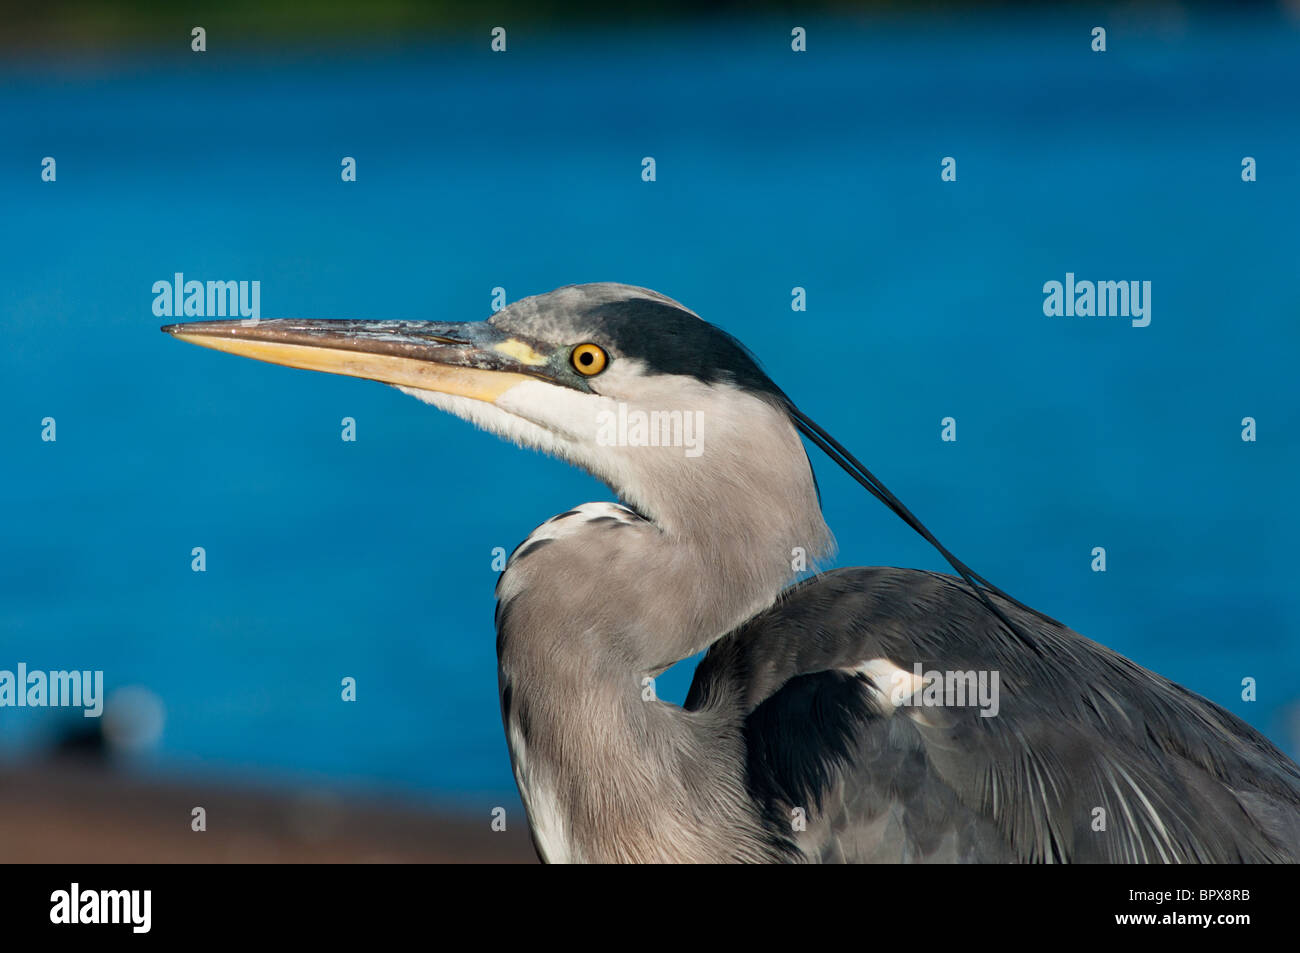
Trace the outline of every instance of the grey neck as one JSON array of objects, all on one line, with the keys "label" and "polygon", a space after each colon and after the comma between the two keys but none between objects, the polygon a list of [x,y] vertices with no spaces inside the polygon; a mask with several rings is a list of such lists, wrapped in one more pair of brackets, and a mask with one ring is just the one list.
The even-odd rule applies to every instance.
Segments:
[{"label": "grey neck", "polygon": [[741,710],[724,702],[697,713],[657,700],[652,677],[706,647],[772,602],[801,568],[827,553],[833,543],[820,513],[806,458],[791,427],[788,444],[758,460],[743,473],[678,472],[671,482],[642,481],[628,499],[646,519],[609,504],[588,504],[541,527],[517,550],[499,584],[498,643],[503,714],[517,779],[542,851],[552,860],[691,860],[764,859],[772,848],[756,834],[762,825],[745,790]]}]

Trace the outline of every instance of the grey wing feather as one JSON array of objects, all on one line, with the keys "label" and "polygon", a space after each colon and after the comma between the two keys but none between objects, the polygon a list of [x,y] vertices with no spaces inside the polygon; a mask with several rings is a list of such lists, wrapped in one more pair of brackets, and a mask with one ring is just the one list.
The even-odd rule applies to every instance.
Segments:
[{"label": "grey wing feather", "polygon": [[[751,793],[765,805],[769,826],[803,859],[852,861],[1191,862],[1300,861],[1300,768],[1237,716],[1068,629],[1000,600],[998,605],[1030,638],[1029,646],[1014,638],[958,579],[937,573],[887,568],[836,570],[793,587],[772,607],[714,645],[698,669],[685,707],[738,706],[744,719]],[[998,672],[997,715],[982,718],[978,706],[894,707],[870,678],[854,670],[868,659],[885,659],[904,670]]]}]

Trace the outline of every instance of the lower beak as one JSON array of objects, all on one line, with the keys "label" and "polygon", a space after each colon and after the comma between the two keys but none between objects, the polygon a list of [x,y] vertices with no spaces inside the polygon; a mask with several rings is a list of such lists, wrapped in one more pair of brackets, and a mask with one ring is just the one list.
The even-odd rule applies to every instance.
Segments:
[{"label": "lower beak", "polygon": [[510,336],[487,323],[450,323],[407,321],[310,320],[283,319],[249,323],[239,320],[196,322],[165,326],[161,330],[190,343],[279,365],[363,378],[400,386],[450,394],[491,402],[522,381],[543,376],[549,360],[529,343]]}]

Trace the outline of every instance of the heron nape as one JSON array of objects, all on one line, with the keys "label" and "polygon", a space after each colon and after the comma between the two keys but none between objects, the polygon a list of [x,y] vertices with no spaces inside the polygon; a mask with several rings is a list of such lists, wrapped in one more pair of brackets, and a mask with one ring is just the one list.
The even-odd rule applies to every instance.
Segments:
[{"label": "heron nape", "polygon": [[[515,549],[497,583],[496,630],[501,711],[514,771],[538,855],[549,862],[1294,862],[1300,859],[1300,768],[1240,718],[1009,597],[958,560],[844,447],[797,408],[736,339],[663,294],[618,283],[568,286],[513,303],[481,323],[368,320],[221,320],[170,325],[162,330],[191,343],[269,362],[384,382],[487,430],[579,466],[610,487],[620,502],[584,503],[545,522]],[[802,435],[940,550],[957,574],[885,567],[836,569],[798,578],[830,557],[834,546]],[[652,677],[707,648],[682,707],[655,698]],[[694,447],[677,437],[692,419],[701,423]]]}]

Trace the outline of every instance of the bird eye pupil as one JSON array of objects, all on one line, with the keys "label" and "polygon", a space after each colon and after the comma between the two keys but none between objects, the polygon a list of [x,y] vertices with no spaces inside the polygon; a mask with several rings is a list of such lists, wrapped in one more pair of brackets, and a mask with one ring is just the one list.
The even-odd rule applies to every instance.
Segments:
[{"label": "bird eye pupil", "polygon": [[577,346],[572,350],[570,358],[573,368],[586,377],[592,377],[602,372],[608,364],[608,357],[605,351],[598,345],[590,343],[585,343]]}]

